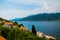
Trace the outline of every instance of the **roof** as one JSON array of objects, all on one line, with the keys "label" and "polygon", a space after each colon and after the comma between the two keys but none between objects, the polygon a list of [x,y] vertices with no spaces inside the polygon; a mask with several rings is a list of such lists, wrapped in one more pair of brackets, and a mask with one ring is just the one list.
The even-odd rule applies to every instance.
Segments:
[{"label": "roof", "polygon": [[0,40],[6,40],[4,37],[0,36]]},{"label": "roof", "polygon": [[3,22],[1,21],[0,21],[1,24]]},{"label": "roof", "polygon": [[5,22],[4,24],[10,25],[14,24],[11,22]]}]

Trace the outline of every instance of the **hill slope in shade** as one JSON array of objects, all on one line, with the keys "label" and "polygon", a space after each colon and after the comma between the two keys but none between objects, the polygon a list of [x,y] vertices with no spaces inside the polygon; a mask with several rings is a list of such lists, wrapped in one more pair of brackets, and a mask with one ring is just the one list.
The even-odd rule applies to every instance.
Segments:
[{"label": "hill slope in shade", "polygon": [[44,14],[40,14],[32,15],[27,17],[21,18],[16,18],[10,21],[60,21],[60,13],[53,13],[49,14],[45,13]]}]

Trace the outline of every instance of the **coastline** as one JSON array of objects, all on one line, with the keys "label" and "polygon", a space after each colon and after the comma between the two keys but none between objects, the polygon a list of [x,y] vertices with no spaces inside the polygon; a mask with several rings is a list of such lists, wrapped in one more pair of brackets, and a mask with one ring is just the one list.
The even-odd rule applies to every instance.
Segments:
[{"label": "coastline", "polygon": [[41,32],[37,32],[37,36],[40,37],[47,37],[45,38],[50,39],[51,38],[52,39],[56,39],[56,38],[45,34]]}]

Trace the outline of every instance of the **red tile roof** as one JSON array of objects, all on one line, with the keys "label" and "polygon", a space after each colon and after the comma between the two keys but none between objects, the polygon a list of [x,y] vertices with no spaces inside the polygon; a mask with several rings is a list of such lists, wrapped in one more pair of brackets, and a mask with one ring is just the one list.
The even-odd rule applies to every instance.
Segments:
[{"label": "red tile roof", "polygon": [[0,40],[6,40],[4,37],[0,36]]},{"label": "red tile roof", "polygon": [[10,25],[14,24],[11,22],[5,22],[4,24]]}]

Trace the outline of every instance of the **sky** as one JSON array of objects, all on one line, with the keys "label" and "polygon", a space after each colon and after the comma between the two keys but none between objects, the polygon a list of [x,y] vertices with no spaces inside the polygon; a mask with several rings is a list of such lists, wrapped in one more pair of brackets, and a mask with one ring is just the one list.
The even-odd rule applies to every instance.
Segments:
[{"label": "sky", "polygon": [[40,13],[55,13],[59,12],[60,14],[60,0],[0,0],[0,17],[7,19],[21,18],[31,15],[34,15]]}]

